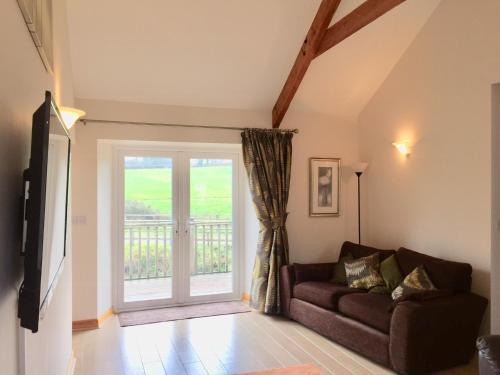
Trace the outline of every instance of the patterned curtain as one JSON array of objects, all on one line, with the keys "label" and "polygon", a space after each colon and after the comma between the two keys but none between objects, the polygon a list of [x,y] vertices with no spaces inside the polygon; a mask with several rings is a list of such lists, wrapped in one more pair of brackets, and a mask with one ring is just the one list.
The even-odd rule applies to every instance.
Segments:
[{"label": "patterned curtain", "polygon": [[253,273],[250,301],[251,307],[267,314],[281,314],[279,279],[280,266],[288,264],[289,254],[288,238],[285,224],[287,216],[286,208],[289,194],[292,150],[292,133],[266,129],[247,129],[242,134],[243,156],[255,209],[260,225],[259,237]]}]

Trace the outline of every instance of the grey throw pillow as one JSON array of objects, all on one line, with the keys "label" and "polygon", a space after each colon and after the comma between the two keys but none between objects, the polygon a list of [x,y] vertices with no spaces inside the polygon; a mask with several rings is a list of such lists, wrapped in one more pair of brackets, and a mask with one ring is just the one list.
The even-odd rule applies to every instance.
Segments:
[{"label": "grey throw pillow", "polygon": [[385,285],[384,281],[379,272],[380,263],[379,262],[379,254],[377,253],[370,256],[365,257],[346,262],[345,264],[347,281],[350,288],[370,289],[376,286],[383,286]]}]

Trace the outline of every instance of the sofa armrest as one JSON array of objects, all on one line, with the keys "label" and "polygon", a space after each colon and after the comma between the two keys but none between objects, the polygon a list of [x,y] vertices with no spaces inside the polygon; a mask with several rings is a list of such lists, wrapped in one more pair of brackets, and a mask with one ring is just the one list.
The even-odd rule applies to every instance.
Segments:
[{"label": "sofa armrest", "polygon": [[293,296],[293,288],[295,284],[295,273],[293,265],[285,265],[281,267],[280,274],[280,292],[281,314],[287,317],[290,317],[290,303]]},{"label": "sofa armrest", "polygon": [[392,367],[399,373],[406,374],[423,374],[468,362],[473,357],[475,350],[475,342],[488,301],[482,297],[471,293],[455,295],[423,301],[408,301],[400,303],[395,307],[391,321],[389,350]]}]

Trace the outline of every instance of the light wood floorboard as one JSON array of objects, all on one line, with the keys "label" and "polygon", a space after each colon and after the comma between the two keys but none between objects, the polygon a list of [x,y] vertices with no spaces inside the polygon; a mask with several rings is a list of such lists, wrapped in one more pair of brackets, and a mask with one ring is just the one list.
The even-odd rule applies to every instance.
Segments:
[{"label": "light wood floorboard", "polygon": [[[76,375],[229,375],[237,373],[284,367],[300,364],[313,363],[322,369],[326,375],[389,375],[394,373],[378,365],[335,343],[299,324],[285,319],[265,316],[255,312],[248,313],[210,317],[120,328],[116,315],[106,321],[101,329],[84,332],[75,332],[73,336],[73,347],[76,359]],[[456,375],[477,374],[477,363],[473,361],[470,365],[439,373],[441,375]]]}]

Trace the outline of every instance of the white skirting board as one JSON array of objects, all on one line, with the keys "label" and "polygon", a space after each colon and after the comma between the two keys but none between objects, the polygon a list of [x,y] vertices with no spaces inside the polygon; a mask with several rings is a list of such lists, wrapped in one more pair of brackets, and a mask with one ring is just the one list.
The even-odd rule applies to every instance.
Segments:
[{"label": "white skirting board", "polygon": [[26,373],[26,340],[25,329],[20,326],[19,325],[18,332],[18,367],[19,375],[25,375]]},{"label": "white skirting board", "polygon": [[70,359],[68,363],[67,370],[67,375],[74,375],[75,370],[76,366],[76,359],[74,355],[74,351],[72,351]]}]

